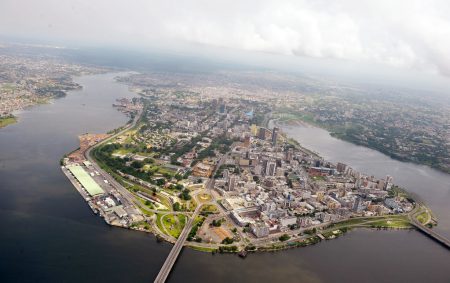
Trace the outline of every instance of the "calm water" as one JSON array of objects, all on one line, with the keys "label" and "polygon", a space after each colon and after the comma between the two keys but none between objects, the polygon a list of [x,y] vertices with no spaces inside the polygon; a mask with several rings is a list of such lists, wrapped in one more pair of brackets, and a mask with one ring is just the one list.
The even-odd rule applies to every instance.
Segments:
[{"label": "calm water", "polygon": [[[115,83],[111,74],[81,77],[76,80],[85,87],[80,91],[71,92],[66,98],[58,99],[52,104],[32,108],[19,115],[19,123],[0,130],[0,245],[0,282],[152,282],[172,246],[167,243],[156,243],[154,236],[107,226],[99,217],[95,217],[87,205],[60,170],[59,161],[62,155],[78,146],[77,135],[87,132],[103,132],[126,123],[127,118],[110,107],[116,98],[133,96],[125,86]],[[273,282],[281,281],[288,282],[450,282],[449,272],[450,254],[431,240],[414,231],[381,231],[357,230],[337,240],[322,243],[316,246],[282,252],[251,255],[244,260],[232,255],[211,255],[187,249],[183,251],[170,278],[171,282]],[[425,191],[448,197],[448,192],[426,187]],[[447,183],[445,176],[434,175],[437,182]],[[432,206],[440,207],[439,197],[429,197],[435,200]],[[398,163],[399,167],[410,168],[408,164]],[[392,172],[398,182],[401,178]],[[329,138],[323,137],[325,146]],[[357,169],[358,163],[352,165]]]}]

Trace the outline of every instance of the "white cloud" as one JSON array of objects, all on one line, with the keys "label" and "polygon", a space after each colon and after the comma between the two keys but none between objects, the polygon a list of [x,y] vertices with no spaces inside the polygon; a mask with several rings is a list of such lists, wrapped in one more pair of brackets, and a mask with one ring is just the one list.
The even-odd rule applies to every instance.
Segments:
[{"label": "white cloud", "polygon": [[380,63],[398,67],[431,71],[450,76],[450,1],[439,0],[421,1],[417,0],[397,1],[379,0],[375,1],[349,0],[345,1],[305,0],[257,0],[242,1],[238,0],[218,1],[210,0],[160,1],[138,0],[131,1],[47,0],[34,1],[16,0],[1,0],[0,5],[0,33],[43,36],[77,40],[104,42],[132,42],[136,44],[157,44],[161,41],[170,40],[179,40],[229,48],[322,58],[334,58],[367,63]]}]

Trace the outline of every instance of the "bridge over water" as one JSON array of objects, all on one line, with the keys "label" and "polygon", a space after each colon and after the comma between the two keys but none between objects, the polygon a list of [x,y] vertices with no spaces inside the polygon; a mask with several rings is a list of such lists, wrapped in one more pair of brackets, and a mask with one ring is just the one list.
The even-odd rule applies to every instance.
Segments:
[{"label": "bridge over water", "polygon": [[431,238],[439,243],[448,249],[450,249],[450,240],[442,236],[433,230],[427,227],[416,221],[412,221],[412,223],[410,223],[420,231]]},{"label": "bridge over water", "polygon": [[201,206],[202,205],[198,205],[192,216],[187,221],[180,235],[169,254],[159,272],[154,282],[157,283],[162,283],[166,281],[180,253],[189,234],[192,228],[192,223],[193,225],[194,220],[199,213]]}]

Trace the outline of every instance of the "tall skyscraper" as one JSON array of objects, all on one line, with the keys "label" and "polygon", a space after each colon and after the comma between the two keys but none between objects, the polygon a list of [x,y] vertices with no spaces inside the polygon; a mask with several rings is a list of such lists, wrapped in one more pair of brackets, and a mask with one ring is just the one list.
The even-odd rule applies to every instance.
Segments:
[{"label": "tall skyscraper", "polygon": [[258,134],[258,138],[262,140],[265,140],[266,136],[266,129],[262,127],[260,127],[259,130]]},{"label": "tall skyscraper", "polygon": [[340,173],[342,173],[346,170],[347,166],[346,164],[342,163],[338,162],[340,163],[337,163],[337,171]]},{"label": "tall skyscraper", "polygon": [[249,147],[251,143],[251,139],[250,136],[246,136],[244,139],[244,147],[248,147],[247,148]]},{"label": "tall skyscraper", "polygon": [[385,181],[385,185],[384,189],[387,190],[391,189],[391,188],[393,184],[393,177],[389,175],[387,175]]},{"label": "tall skyscraper", "polygon": [[289,148],[287,152],[286,150],[286,161],[292,161],[293,157],[293,149],[291,148]]},{"label": "tall skyscraper", "polygon": [[254,136],[256,136],[258,132],[258,127],[254,124],[253,123],[250,127],[251,131],[251,134]]},{"label": "tall skyscraper", "polygon": [[273,145],[276,145],[277,140],[279,131],[279,128],[278,127],[274,127],[272,133],[272,139],[271,141]]},{"label": "tall skyscraper", "polygon": [[228,184],[228,191],[233,191],[235,188],[236,181],[236,177],[235,176],[231,176],[229,179]]},{"label": "tall skyscraper", "polygon": [[275,175],[276,167],[276,162],[271,161],[267,163],[266,170],[265,174],[268,176],[273,176]]}]

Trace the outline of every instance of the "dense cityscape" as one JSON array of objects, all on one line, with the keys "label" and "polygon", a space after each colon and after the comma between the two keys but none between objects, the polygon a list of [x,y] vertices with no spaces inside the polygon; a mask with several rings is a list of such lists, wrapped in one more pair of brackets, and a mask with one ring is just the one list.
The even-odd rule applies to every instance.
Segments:
[{"label": "dense cityscape", "polygon": [[[354,227],[409,229],[414,221],[432,227],[436,222],[429,209],[417,203],[402,189],[394,185],[394,175],[379,179],[354,170],[346,164],[328,162],[283,133],[281,126],[285,121],[272,109],[283,106],[270,95],[254,95],[251,89],[240,91],[240,97],[223,98],[221,88],[197,88],[185,89],[185,85],[168,83],[162,84],[155,81],[155,75],[136,74],[118,79],[140,94],[141,98],[121,99],[113,104],[117,109],[130,115],[131,123],[104,136],[90,135],[80,137],[81,148],[68,155],[62,162],[64,171],[88,202],[93,210],[103,216],[109,224],[155,233],[166,241],[175,242],[180,236],[189,218],[194,220],[187,236],[188,245],[202,251],[243,252],[258,250],[273,250],[312,244],[322,240],[335,238]],[[106,170],[106,175],[98,172]]]}]

